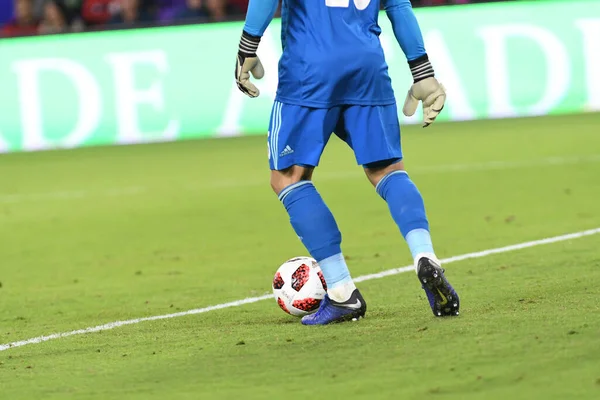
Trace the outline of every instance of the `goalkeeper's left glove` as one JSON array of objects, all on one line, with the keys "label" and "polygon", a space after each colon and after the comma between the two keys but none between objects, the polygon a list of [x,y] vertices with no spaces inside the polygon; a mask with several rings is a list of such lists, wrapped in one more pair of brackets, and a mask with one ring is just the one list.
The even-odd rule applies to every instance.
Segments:
[{"label": "goalkeeper's left glove", "polygon": [[250,72],[252,76],[257,79],[261,79],[264,75],[264,69],[262,64],[256,53],[260,41],[260,37],[253,36],[243,31],[239,46],[236,63],[235,78],[238,88],[245,94],[253,98],[259,96],[260,92],[258,88],[250,81]]},{"label": "goalkeeper's left glove", "polygon": [[443,85],[438,82],[434,75],[434,70],[426,55],[416,60],[409,62],[414,82],[407,94],[403,110],[404,115],[409,116],[414,116],[420,101],[423,103],[424,128],[433,123],[444,107],[446,99],[446,91]]}]

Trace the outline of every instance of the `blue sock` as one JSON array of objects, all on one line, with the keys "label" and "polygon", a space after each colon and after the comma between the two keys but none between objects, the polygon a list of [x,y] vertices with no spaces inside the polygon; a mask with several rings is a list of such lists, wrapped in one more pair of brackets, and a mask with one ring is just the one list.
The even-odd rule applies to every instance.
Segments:
[{"label": "blue sock", "polygon": [[341,251],[341,235],[334,217],[311,181],[301,181],[287,187],[279,193],[279,198],[287,210],[292,227],[312,257],[319,263],[329,290],[351,280],[349,271]]},{"label": "blue sock", "polygon": [[434,254],[434,252],[431,237],[429,231],[419,228],[411,231],[406,235],[405,239],[408,245],[412,255],[413,259],[419,254],[426,253]]},{"label": "blue sock", "polygon": [[434,253],[431,239],[423,199],[420,193],[405,171],[393,171],[385,176],[376,187],[377,192],[387,203],[392,216],[398,226],[410,249],[413,259],[417,254],[424,253]]}]

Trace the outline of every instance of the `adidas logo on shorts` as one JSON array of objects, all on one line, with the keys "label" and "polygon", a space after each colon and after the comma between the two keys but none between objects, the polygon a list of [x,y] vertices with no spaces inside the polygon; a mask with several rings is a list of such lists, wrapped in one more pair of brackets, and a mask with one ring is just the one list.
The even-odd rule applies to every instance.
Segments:
[{"label": "adidas logo on shorts", "polygon": [[293,153],[295,151],[288,145],[287,144],[283,151],[279,154],[280,157],[284,157],[285,156]]}]

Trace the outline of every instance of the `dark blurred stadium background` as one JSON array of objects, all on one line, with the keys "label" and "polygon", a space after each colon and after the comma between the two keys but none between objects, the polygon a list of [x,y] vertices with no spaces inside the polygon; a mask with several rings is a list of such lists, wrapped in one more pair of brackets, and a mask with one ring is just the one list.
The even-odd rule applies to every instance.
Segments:
[{"label": "dark blurred stadium background", "polygon": [[[216,22],[244,19],[249,0],[3,0],[0,5],[0,37],[7,37],[74,32],[89,30],[122,29],[126,28],[175,24]],[[463,4],[489,2],[501,0],[412,0],[413,7]]]},{"label": "dark blurred stadium background", "polygon": [[[250,101],[240,93],[233,81],[232,65],[249,0],[0,0],[0,86],[3,95],[0,99],[0,153],[92,146],[266,134],[270,111],[277,87],[277,62],[281,54],[280,19],[275,19],[265,34],[259,52],[268,73],[258,85],[262,93],[259,99]],[[600,82],[598,78],[600,22],[600,0],[516,0],[496,1],[474,0],[412,0],[427,47],[439,77],[450,93],[446,109],[437,121],[464,121],[579,113],[600,110]],[[388,18],[380,18],[382,33],[380,37],[396,93],[401,96],[411,82],[404,55],[392,36]],[[403,125],[418,124],[420,116],[408,117],[398,115]]]}]

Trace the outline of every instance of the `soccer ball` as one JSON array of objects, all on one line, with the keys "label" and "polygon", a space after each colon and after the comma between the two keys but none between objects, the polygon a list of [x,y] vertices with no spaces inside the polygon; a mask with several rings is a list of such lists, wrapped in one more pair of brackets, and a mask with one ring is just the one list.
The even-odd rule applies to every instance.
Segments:
[{"label": "soccer ball", "polygon": [[325,296],[327,288],[325,280],[318,263],[313,258],[307,257],[295,257],[284,262],[278,269],[274,277],[272,287],[275,298],[280,308],[285,312],[291,315],[299,317],[316,312],[319,307],[321,301]]}]

